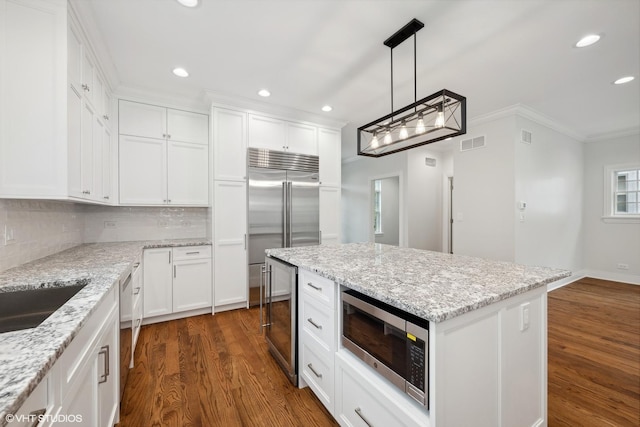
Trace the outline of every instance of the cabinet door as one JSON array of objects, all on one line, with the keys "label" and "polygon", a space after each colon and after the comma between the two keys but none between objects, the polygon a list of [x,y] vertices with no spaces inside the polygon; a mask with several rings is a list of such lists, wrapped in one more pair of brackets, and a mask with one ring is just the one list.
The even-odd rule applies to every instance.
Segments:
[{"label": "cabinet door", "polygon": [[128,101],[120,100],[119,105],[119,131],[120,135],[126,135],[146,137],[160,139],[166,138],[167,131],[166,120],[166,108],[152,105]]},{"label": "cabinet door", "polygon": [[60,414],[69,415],[74,415],[74,417],[62,417],[56,422],[51,425],[58,427],[70,427],[78,425],[78,419],[82,420],[81,425],[92,426],[98,426],[98,388],[97,384],[98,372],[97,366],[98,362],[97,357],[89,355],[90,359],[82,368],[82,372],[72,386],[61,405]]},{"label": "cabinet door", "polygon": [[94,122],[93,135],[92,160],[92,183],[91,200],[103,201],[104,180],[103,169],[103,141],[105,128],[103,122],[97,118]]},{"label": "cabinet door", "polygon": [[213,108],[213,148],[214,180],[221,180],[244,181],[246,178],[246,165],[247,131],[246,127],[248,114],[241,112],[219,108]]},{"label": "cabinet door", "polygon": [[94,102],[96,90],[95,84],[96,70],[95,63],[89,54],[85,46],[83,46],[82,66],[81,73],[81,77],[83,94],[83,98],[88,101],[94,105]]},{"label": "cabinet door", "polygon": [[320,128],[318,131],[318,147],[320,172],[320,184],[325,186],[336,187],[341,187],[341,132],[334,130]]},{"label": "cabinet door", "polygon": [[99,426],[113,426],[117,415],[119,400],[119,392],[118,381],[119,371],[116,361],[119,356],[118,344],[116,338],[116,334],[118,323],[115,315],[119,311],[115,311],[113,317],[109,320],[108,325],[101,340],[96,349],[98,382],[97,386],[98,402],[98,410]]},{"label": "cabinet door", "polygon": [[341,192],[339,187],[327,187],[322,186],[319,191],[320,217],[321,244],[335,244],[340,243],[340,213],[340,202]]},{"label": "cabinet door", "polygon": [[143,305],[144,317],[149,317],[172,313],[172,250],[169,248],[160,248],[158,249],[148,249],[144,251],[143,274]]},{"label": "cabinet door", "polygon": [[167,199],[166,185],[167,181],[166,167],[167,163],[166,154],[166,140],[126,136],[120,136],[119,147],[120,203],[146,205],[165,204]]},{"label": "cabinet door", "polygon": [[266,117],[249,114],[249,146],[252,147],[270,149],[282,151],[286,150],[286,123],[283,121]]},{"label": "cabinet door", "polygon": [[313,155],[317,155],[318,153],[317,135],[315,127],[307,125],[295,123],[287,123],[287,150],[291,152]]},{"label": "cabinet door", "polygon": [[112,184],[111,179],[111,170],[112,166],[111,161],[112,152],[111,147],[112,142],[111,139],[111,134],[107,126],[102,126],[102,163],[101,167],[102,175],[102,198],[104,202],[110,203],[111,201]]},{"label": "cabinet door", "polygon": [[68,71],[67,75],[69,84],[79,93],[82,91],[82,80],[81,76],[82,62],[82,47],[80,39],[74,26],[70,25],[67,36],[67,55]]},{"label": "cabinet door", "polygon": [[69,195],[75,197],[82,197],[82,174],[81,161],[82,139],[82,101],[81,96],[72,85],[68,85],[68,95],[67,112],[68,134],[68,183]]},{"label": "cabinet door", "polygon": [[197,259],[193,260],[175,261],[173,267],[173,312],[177,312],[196,309],[200,308],[211,307],[212,303],[211,259]]},{"label": "cabinet door", "polygon": [[89,104],[83,101],[82,108],[82,116],[81,157],[80,165],[81,171],[81,184],[83,197],[90,198],[93,190],[94,190],[93,179],[93,163],[95,115],[93,107]]},{"label": "cabinet door", "polygon": [[207,115],[179,110],[167,109],[167,130],[168,138],[173,141],[188,142],[198,144],[208,145],[208,131],[209,119]]},{"label": "cabinet door", "polygon": [[209,197],[208,146],[206,145],[178,142],[171,140],[168,143],[168,198],[168,203],[176,205],[194,205],[207,206]]},{"label": "cabinet door", "polygon": [[214,185],[214,215],[213,219],[214,227],[214,302],[215,307],[231,304],[245,303],[247,299],[247,275],[246,240],[246,187],[244,182],[216,181]]}]

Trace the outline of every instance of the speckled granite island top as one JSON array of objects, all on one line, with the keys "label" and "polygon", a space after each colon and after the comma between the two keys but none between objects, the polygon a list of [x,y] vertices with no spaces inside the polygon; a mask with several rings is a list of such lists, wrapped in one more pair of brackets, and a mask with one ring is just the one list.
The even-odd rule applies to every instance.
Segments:
[{"label": "speckled granite island top", "polygon": [[435,322],[440,322],[545,285],[570,275],[570,271],[527,266],[472,257],[369,243],[339,244],[280,249],[267,249],[266,254],[297,266],[317,273],[338,283],[425,319]]},{"label": "speckled granite island top", "polygon": [[0,299],[4,292],[37,288],[68,286],[78,284],[87,284],[82,290],[36,328],[0,333],[0,426],[6,425],[5,415],[17,410],[53,365],[109,291],[128,275],[134,263],[140,261],[144,248],[210,245],[211,241],[204,239],[183,239],[175,240],[85,244],[23,265],[0,273]]}]

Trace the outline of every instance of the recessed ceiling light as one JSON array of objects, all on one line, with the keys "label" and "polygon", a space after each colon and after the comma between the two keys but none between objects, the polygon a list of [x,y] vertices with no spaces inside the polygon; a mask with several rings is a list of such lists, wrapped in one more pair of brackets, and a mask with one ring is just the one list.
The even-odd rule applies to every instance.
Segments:
[{"label": "recessed ceiling light", "polygon": [[189,74],[184,68],[178,67],[173,69],[173,74],[179,77],[188,77],[189,75]]},{"label": "recessed ceiling light", "polygon": [[322,111],[327,112],[328,112],[332,111],[332,107],[329,105],[325,105],[322,107]]},{"label": "recessed ceiling light", "polygon": [[258,95],[262,96],[263,97],[268,97],[272,94],[266,89],[262,89],[258,91]]},{"label": "recessed ceiling light", "polygon": [[176,0],[182,5],[188,7],[195,7],[198,5],[199,1],[200,0]]},{"label": "recessed ceiling light", "polygon": [[577,42],[575,46],[579,48],[586,47],[591,45],[599,41],[601,37],[598,35],[594,34],[590,34],[582,38]]},{"label": "recessed ceiling light", "polygon": [[627,83],[635,79],[634,78],[633,76],[626,76],[621,78],[620,78],[615,81],[614,80],[614,84],[618,85]]}]

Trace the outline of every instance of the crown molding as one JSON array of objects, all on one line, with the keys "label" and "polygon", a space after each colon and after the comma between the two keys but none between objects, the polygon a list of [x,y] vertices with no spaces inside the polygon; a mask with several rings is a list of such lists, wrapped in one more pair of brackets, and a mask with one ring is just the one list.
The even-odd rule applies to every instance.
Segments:
[{"label": "crown molding", "polygon": [[603,133],[598,134],[590,135],[586,138],[585,142],[590,143],[594,143],[608,141],[621,138],[632,136],[640,136],[640,126],[633,127],[621,130]]},{"label": "crown molding", "polygon": [[205,114],[209,114],[210,110],[210,105],[202,95],[181,93],[160,92],[160,91],[132,86],[127,86],[121,85],[114,94],[117,99],[124,99],[137,102],[159,104],[167,107],[198,112]]},{"label": "crown molding", "polygon": [[210,102],[211,106],[237,108],[261,114],[267,114],[275,118],[301,121],[336,129],[341,129],[348,123],[344,120],[332,118],[319,114],[258,100],[237,96],[230,95],[210,90],[205,90],[205,98]]}]

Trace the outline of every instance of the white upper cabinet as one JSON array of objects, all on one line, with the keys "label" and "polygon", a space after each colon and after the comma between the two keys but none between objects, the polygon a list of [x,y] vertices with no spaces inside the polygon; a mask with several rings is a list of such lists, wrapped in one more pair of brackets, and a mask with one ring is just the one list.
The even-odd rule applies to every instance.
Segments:
[{"label": "white upper cabinet", "polygon": [[208,145],[208,115],[172,109],[167,109],[167,138],[173,141],[187,142],[197,144]]},{"label": "white upper cabinet", "polygon": [[246,177],[247,120],[247,113],[223,108],[214,107],[212,111],[213,117],[213,156],[214,180],[239,181],[244,181]]},{"label": "white upper cabinet", "polygon": [[318,153],[316,127],[303,124],[293,123],[287,123],[287,151],[311,155],[317,155]]},{"label": "white upper cabinet", "polygon": [[313,155],[318,155],[316,127],[300,123],[289,122],[269,117],[262,116],[254,114],[249,114],[249,146],[251,147],[268,149],[280,151],[287,151],[304,154]]},{"label": "white upper cabinet", "polygon": [[68,56],[67,60],[68,68],[68,83],[79,95],[82,90],[82,43],[80,38],[77,34],[77,30],[71,23],[69,26],[67,42],[67,52]]},{"label": "white upper cabinet", "polygon": [[337,130],[320,128],[318,131],[318,145],[320,173],[320,183],[322,186],[341,187],[341,133]]},{"label": "white upper cabinet", "polygon": [[119,100],[119,127],[120,131],[119,148],[120,203],[132,205],[156,205],[209,206],[209,186],[208,115],[177,110],[164,107],[129,101]]},{"label": "white upper cabinet", "polygon": [[126,135],[160,139],[166,139],[167,115],[167,108],[142,103],[120,100],[119,105],[119,131],[120,135]]},{"label": "white upper cabinet", "polygon": [[50,1],[40,0],[8,1],[0,0],[0,197],[35,198],[67,198],[67,104],[67,2],[59,0]]},{"label": "white upper cabinet", "polygon": [[340,227],[340,205],[341,191],[339,187],[330,187],[320,186],[319,199],[320,210],[319,221],[321,236],[321,244],[335,244],[340,243],[340,236],[341,232]]}]

